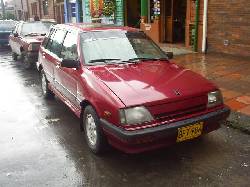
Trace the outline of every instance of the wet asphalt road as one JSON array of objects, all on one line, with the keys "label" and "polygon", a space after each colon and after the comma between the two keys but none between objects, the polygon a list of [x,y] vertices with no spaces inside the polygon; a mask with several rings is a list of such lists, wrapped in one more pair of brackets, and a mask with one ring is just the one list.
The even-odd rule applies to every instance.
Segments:
[{"label": "wet asphalt road", "polygon": [[107,152],[104,156],[98,157],[90,153],[79,129],[79,120],[64,104],[57,99],[53,100],[44,100],[41,94],[39,76],[35,70],[31,71],[24,70],[20,62],[13,62],[9,51],[4,51],[0,48],[0,161],[0,186],[73,186],[177,186],[250,186],[250,136],[233,129],[228,128],[224,126],[219,130],[196,140],[179,144],[157,151],[135,155],[128,155],[112,149]]}]

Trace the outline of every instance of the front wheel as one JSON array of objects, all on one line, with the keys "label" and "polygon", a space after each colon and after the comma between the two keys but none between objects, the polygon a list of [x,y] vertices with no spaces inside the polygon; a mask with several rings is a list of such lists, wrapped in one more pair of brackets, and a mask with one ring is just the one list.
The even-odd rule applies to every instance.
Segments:
[{"label": "front wheel", "polygon": [[46,98],[52,98],[54,97],[54,93],[49,89],[48,85],[48,81],[43,70],[41,72],[41,85],[43,96]]},{"label": "front wheel", "polygon": [[101,124],[98,116],[93,107],[89,105],[85,108],[83,116],[83,123],[85,138],[87,142],[88,146],[93,153],[98,154],[102,153],[107,147],[107,141],[100,126],[100,124]]}]

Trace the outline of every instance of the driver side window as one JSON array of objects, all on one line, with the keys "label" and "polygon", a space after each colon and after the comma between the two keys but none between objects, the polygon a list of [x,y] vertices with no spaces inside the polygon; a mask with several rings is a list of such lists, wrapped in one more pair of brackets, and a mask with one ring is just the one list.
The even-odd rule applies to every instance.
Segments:
[{"label": "driver side window", "polygon": [[62,48],[61,54],[61,58],[69,60],[76,60],[78,59],[77,44],[77,38],[78,34],[77,33],[69,32],[66,35]]}]

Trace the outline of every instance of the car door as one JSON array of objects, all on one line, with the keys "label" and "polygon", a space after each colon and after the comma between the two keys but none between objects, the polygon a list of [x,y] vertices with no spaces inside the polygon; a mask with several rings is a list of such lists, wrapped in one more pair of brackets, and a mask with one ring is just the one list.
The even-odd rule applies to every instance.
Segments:
[{"label": "car door", "polygon": [[54,85],[54,64],[49,60],[51,60],[50,53],[50,47],[53,41],[53,39],[56,29],[52,28],[51,30],[50,28],[50,33],[45,38],[41,45],[39,52],[39,55],[38,60],[40,65],[41,63],[44,73],[45,71],[46,77],[51,84]]},{"label": "car door", "polygon": [[55,29],[52,34],[50,38],[46,47],[41,53],[43,60],[43,64],[45,73],[48,80],[54,87],[55,88],[59,91],[61,90],[59,85],[58,82],[55,77],[56,71],[58,71],[61,61],[60,55],[61,51],[62,43],[64,39],[66,32],[66,31],[59,29]]},{"label": "car door", "polygon": [[[61,92],[62,92],[65,97],[76,107],[78,107],[79,103],[78,101],[77,103],[77,82],[78,70],[74,68],[68,68],[62,67],[60,66],[55,73],[55,78],[58,83],[59,83]],[[78,33],[72,32],[67,32],[62,46],[61,57],[62,59],[73,60],[78,60],[77,43],[77,41]]]}]

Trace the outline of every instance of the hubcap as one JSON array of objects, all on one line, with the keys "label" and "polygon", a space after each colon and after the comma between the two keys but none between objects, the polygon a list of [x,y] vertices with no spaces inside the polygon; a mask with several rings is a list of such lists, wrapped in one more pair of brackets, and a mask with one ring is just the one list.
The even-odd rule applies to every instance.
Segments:
[{"label": "hubcap", "polygon": [[46,84],[46,79],[43,73],[42,76],[42,90],[44,95],[45,95],[47,91],[46,90],[47,84],[46,86],[47,82]]},{"label": "hubcap", "polygon": [[95,146],[96,145],[97,137],[96,125],[93,117],[91,114],[88,114],[86,118],[86,132],[89,143],[93,146]]}]

